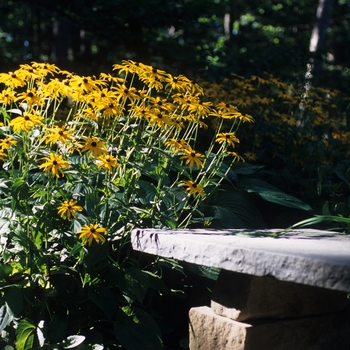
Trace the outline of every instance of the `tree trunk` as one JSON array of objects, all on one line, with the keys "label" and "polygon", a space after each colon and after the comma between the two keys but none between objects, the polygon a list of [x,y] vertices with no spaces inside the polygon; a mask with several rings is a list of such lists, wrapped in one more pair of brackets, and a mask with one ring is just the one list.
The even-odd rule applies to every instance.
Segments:
[{"label": "tree trunk", "polygon": [[319,84],[321,68],[322,64],[322,51],[325,47],[327,30],[334,2],[334,0],[319,0],[319,2],[316,14],[316,19],[311,36],[309,50],[312,55],[310,62],[311,67],[310,68],[313,81],[314,86]]}]

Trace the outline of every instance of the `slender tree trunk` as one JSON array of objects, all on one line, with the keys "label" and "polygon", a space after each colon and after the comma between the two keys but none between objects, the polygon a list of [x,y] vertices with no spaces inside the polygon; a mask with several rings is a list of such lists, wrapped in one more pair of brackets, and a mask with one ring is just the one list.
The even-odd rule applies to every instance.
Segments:
[{"label": "slender tree trunk", "polygon": [[322,51],[325,47],[326,39],[327,28],[328,28],[332,10],[334,4],[334,0],[319,0],[319,2],[316,14],[316,19],[311,36],[309,50],[312,55],[310,60],[310,64],[309,69],[313,79],[312,80],[314,85],[319,85],[320,76],[322,61]]}]

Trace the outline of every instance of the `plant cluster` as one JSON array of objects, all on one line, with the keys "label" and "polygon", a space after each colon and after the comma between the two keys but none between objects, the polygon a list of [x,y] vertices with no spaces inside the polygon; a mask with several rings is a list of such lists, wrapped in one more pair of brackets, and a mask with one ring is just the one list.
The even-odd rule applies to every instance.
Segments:
[{"label": "plant cluster", "polygon": [[[172,293],[162,282],[158,272],[141,270],[130,254],[129,242],[130,232],[134,227],[187,227],[193,224],[208,225],[214,213],[203,214],[201,207],[230,172],[230,164],[243,158],[233,148],[239,141],[236,134],[241,122],[253,122],[252,116],[241,113],[230,103],[213,104],[205,99],[203,89],[195,82],[181,75],[176,77],[153,67],[131,61],[113,65],[114,74],[102,73],[98,76],[80,76],[48,63],[36,63],[21,65],[17,71],[0,74],[0,82],[3,86],[0,96],[2,120],[0,131],[0,155],[2,166],[0,173],[0,284],[1,302],[0,315],[1,345],[9,349],[51,349],[64,348],[95,349],[123,347],[129,349],[162,348],[161,330],[143,305],[148,289],[160,290],[164,293]],[[198,134],[207,127],[208,119],[216,119],[216,128],[209,143],[198,145]]]},{"label": "plant cluster", "polygon": [[[265,166],[265,171],[261,172],[261,177],[269,183],[274,183],[285,192],[294,194],[311,205],[314,210],[329,215],[339,215],[346,216],[350,215],[349,189],[350,164],[349,160],[350,126],[348,116],[349,98],[339,91],[313,86],[306,82],[299,86],[287,83],[277,79],[268,72],[261,76],[244,77],[233,74],[218,84],[202,84],[213,101],[217,101],[219,95],[223,101],[231,100],[241,111],[249,110],[254,116],[256,122],[245,127],[241,138],[242,146],[239,150],[246,160]],[[232,100],[232,96],[238,97]]]}]

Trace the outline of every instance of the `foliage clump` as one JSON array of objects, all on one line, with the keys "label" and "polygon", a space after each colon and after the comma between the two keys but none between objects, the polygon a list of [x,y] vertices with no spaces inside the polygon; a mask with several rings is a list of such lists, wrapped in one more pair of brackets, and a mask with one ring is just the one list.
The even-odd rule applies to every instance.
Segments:
[{"label": "foliage clump", "polygon": [[[210,224],[211,217],[201,211],[200,206],[217,188],[230,171],[230,164],[243,158],[233,149],[238,142],[237,131],[242,122],[253,122],[253,117],[241,113],[232,105],[224,103],[213,104],[205,99],[203,89],[195,82],[182,75],[176,77],[156,68],[131,61],[113,65],[114,74],[102,73],[98,76],[80,76],[48,63],[36,63],[21,65],[17,71],[0,74],[0,82],[3,86],[0,96],[2,120],[0,131],[0,157],[2,164],[0,187],[0,241],[1,257],[0,278],[1,300],[0,327],[3,332],[1,343],[21,349],[69,347],[80,345],[87,349],[99,349],[121,345],[129,349],[144,348],[144,342],[153,344],[155,350],[162,347],[159,327],[142,306],[148,289],[167,290],[157,273],[141,270],[130,256],[129,242],[130,232],[134,227],[147,227],[174,228]],[[200,143],[198,135],[206,128],[209,117],[217,121],[210,140]]]}]

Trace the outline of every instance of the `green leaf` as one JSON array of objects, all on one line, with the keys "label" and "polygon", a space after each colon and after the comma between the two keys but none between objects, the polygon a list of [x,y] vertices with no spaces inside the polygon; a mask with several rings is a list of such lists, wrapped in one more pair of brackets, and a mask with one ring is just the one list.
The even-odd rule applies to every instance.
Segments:
[{"label": "green leaf", "polygon": [[216,281],[219,275],[221,269],[217,268],[204,266],[200,265],[190,264],[186,264],[186,267],[192,272],[200,276]]},{"label": "green leaf", "polygon": [[9,306],[9,307],[12,311],[15,317],[20,317],[23,309],[24,304],[23,303],[23,295],[22,288],[18,288],[17,286],[12,286],[9,288],[7,288],[3,290],[3,298]]},{"label": "green leaf", "polygon": [[85,339],[85,336],[79,335],[71,335],[73,336],[68,336],[67,339],[63,340],[61,344],[64,349],[69,349],[74,348],[83,343]]},{"label": "green leaf", "polygon": [[35,340],[35,335],[36,327],[34,323],[30,320],[28,319],[25,319],[21,320],[17,328],[16,333],[16,349],[19,350],[29,350],[33,348]]},{"label": "green leaf", "polygon": [[128,291],[133,295],[135,296],[138,301],[142,304],[145,296],[148,290],[151,286],[148,274],[139,268],[133,267],[129,267],[131,268],[126,269],[125,275],[125,279],[127,284]]},{"label": "green leaf", "polygon": [[142,310],[135,307],[124,307],[123,309],[119,309],[117,316],[117,320],[114,324],[114,333],[121,345],[128,350],[145,350],[149,349],[156,350],[162,350],[163,346],[161,338],[161,333],[158,325],[150,315]]},{"label": "green leaf", "polygon": [[100,287],[95,287],[89,288],[88,295],[91,300],[101,309],[108,319],[111,319],[115,312],[116,312],[117,306],[114,295],[111,291],[110,289],[104,287],[98,286]]},{"label": "green leaf", "polygon": [[10,308],[6,302],[5,301],[5,305],[3,305],[0,309],[0,332],[2,332],[12,321],[14,317],[12,310]]},{"label": "green leaf", "polygon": [[285,193],[273,186],[259,179],[246,178],[241,180],[239,184],[241,188],[250,193],[255,193],[265,200],[271,202],[281,205],[294,208],[310,211],[313,209],[307,204],[293,196]]},{"label": "green leaf", "polygon": [[235,162],[231,165],[231,169],[234,173],[238,174],[247,175],[251,175],[255,173],[259,170],[263,168],[263,166],[259,166],[250,164],[245,162]]},{"label": "green leaf", "polygon": [[202,209],[206,217],[213,217],[211,227],[219,229],[232,228],[265,228],[265,223],[260,213],[256,207],[250,195],[245,192],[230,186],[222,186],[220,190],[216,192]]},{"label": "green leaf", "polygon": [[84,263],[89,266],[93,266],[106,258],[109,252],[109,244],[107,240],[105,243],[98,244],[94,240],[91,245],[91,246],[87,247],[87,253],[84,258]]}]

